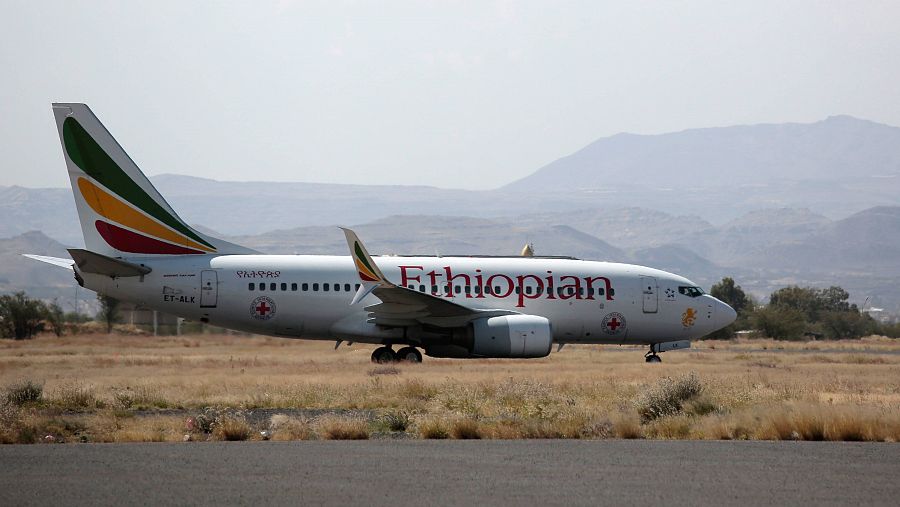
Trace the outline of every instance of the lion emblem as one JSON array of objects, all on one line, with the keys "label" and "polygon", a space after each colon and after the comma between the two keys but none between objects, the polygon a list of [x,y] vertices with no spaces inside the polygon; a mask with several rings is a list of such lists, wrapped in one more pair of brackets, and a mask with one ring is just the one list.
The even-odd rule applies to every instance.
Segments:
[{"label": "lion emblem", "polygon": [[697,312],[693,308],[689,308],[682,314],[682,318],[681,320],[684,327],[687,328],[692,327],[695,323],[697,316]]}]

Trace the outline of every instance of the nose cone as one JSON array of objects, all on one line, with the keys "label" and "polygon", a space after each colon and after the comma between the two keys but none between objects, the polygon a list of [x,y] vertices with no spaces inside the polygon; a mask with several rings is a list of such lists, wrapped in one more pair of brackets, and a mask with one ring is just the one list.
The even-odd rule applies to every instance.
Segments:
[{"label": "nose cone", "polygon": [[717,299],[716,300],[714,315],[714,324],[715,330],[721,329],[729,325],[735,321],[737,316],[736,311],[729,305]]}]

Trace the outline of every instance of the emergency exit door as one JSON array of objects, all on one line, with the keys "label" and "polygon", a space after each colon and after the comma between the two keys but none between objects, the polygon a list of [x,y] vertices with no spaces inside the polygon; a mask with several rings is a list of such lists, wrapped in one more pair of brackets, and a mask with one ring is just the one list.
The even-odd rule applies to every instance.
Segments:
[{"label": "emergency exit door", "polygon": [[642,276],[641,278],[643,299],[643,313],[656,313],[658,310],[658,303],[657,282],[655,277]]},{"label": "emergency exit door", "polygon": [[213,270],[201,270],[200,305],[203,308],[214,308],[217,304],[217,289],[218,287],[217,272]]}]

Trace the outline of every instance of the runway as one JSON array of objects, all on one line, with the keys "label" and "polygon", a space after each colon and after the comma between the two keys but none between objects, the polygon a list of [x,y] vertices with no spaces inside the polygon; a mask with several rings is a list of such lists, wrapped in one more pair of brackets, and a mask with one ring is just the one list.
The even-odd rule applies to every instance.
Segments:
[{"label": "runway", "polygon": [[0,446],[0,505],[116,505],[127,504],[182,505],[187,504],[470,505],[474,503],[498,505],[589,505],[604,504],[729,505],[836,504],[895,505],[900,491],[900,444],[782,442],[611,441],[376,441],[143,444],[96,444]]}]

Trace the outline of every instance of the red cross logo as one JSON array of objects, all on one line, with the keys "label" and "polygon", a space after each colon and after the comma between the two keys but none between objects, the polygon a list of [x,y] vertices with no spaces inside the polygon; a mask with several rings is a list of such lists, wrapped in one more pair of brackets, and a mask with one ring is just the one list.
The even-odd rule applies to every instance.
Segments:
[{"label": "red cross logo", "polygon": [[607,325],[612,331],[616,331],[617,328],[621,326],[621,324],[616,317],[614,317],[608,321]]},{"label": "red cross logo", "polygon": [[268,297],[264,296],[260,296],[253,300],[249,308],[251,317],[260,320],[268,320],[274,317],[276,313],[276,305],[274,301]]}]

